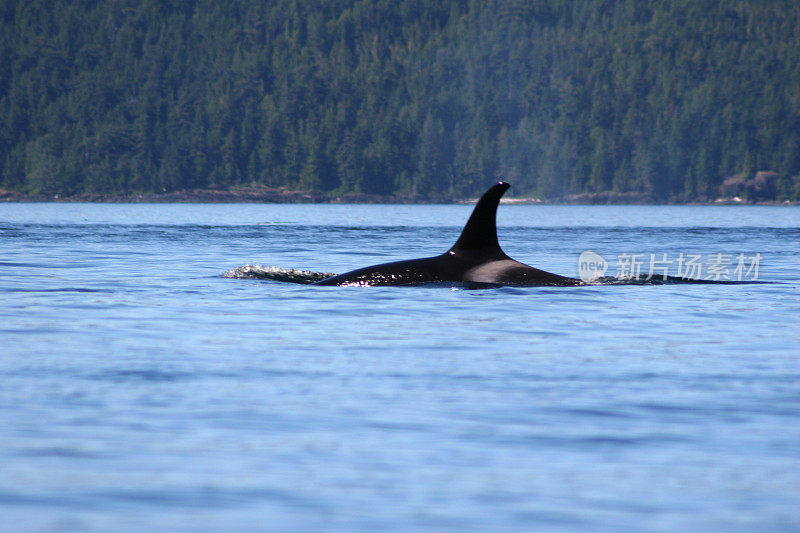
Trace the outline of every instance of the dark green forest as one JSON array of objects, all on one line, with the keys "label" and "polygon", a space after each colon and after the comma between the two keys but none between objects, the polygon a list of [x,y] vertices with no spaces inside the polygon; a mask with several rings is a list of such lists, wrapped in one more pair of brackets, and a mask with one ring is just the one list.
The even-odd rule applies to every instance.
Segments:
[{"label": "dark green forest", "polygon": [[413,0],[197,1],[181,0],[0,0],[0,188],[32,195],[128,194],[251,185],[340,195],[355,193],[423,198],[472,196],[499,175],[515,185],[514,192],[554,199],[577,194],[631,194],[657,201],[703,201],[726,194],[765,199],[800,199],[800,8],[795,0],[583,0],[579,1]]}]

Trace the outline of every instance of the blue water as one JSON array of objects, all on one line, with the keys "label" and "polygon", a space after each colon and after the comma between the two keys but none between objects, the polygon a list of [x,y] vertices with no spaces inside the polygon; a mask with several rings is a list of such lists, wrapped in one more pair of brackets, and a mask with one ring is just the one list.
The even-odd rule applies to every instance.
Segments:
[{"label": "blue water", "polygon": [[796,207],[618,207],[500,206],[500,242],[511,257],[551,272],[576,277],[578,254],[591,249],[614,264],[619,254],[761,255],[757,284],[542,287],[478,290],[420,287],[359,288],[321,287],[222,277],[223,272],[248,263],[338,272],[375,263],[442,253],[454,242],[471,206],[0,204],[0,531],[799,531],[800,517],[800,209]]}]

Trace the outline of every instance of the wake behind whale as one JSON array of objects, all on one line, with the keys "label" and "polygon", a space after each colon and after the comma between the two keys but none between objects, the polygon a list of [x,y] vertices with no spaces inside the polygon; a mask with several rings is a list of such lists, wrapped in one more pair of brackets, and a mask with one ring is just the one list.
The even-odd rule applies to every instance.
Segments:
[{"label": "wake behind whale", "polygon": [[714,283],[728,284],[743,283],[736,281],[702,280],[669,276],[653,276],[645,274],[623,278],[604,277],[586,281],[540,270],[512,259],[503,252],[499,245],[496,226],[496,213],[500,199],[510,186],[504,182],[498,182],[486,191],[478,202],[455,244],[446,252],[437,256],[386,263],[365,267],[341,274],[291,269],[272,266],[267,267],[247,265],[226,272],[222,276],[231,278],[266,279],[285,282],[326,286],[400,286],[407,285],[464,286],[468,288],[486,288],[502,286],[576,286],[599,285],[654,285],[678,283]]},{"label": "wake behind whale", "polygon": [[244,265],[223,273],[223,277],[227,278],[244,279],[264,279],[276,281],[304,284],[311,284],[337,275],[332,273],[311,271],[289,268],[290,269],[274,266]]}]

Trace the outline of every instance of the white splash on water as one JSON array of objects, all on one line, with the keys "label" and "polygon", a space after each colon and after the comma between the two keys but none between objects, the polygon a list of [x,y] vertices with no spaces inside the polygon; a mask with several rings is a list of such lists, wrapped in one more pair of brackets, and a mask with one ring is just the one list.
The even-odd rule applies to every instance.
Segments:
[{"label": "white splash on water", "polygon": [[247,279],[268,279],[278,281],[306,284],[310,284],[337,275],[332,273],[311,271],[273,266],[249,265],[249,264],[226,271],[221,275],[226,278]]}]

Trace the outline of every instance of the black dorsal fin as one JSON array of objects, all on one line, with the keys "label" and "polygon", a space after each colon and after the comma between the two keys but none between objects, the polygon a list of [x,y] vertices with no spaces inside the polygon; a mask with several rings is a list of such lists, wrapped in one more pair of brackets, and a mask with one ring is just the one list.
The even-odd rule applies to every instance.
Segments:
[{"label": "black dorsal fin", "polygon": [[459,238],[449,252],[455,252],[482,249],[495,249],[502,254],[497,237],[496,222],[496,214],[498,205],[501,198],[510,185],[501,181],[489,188],[480,199],[474,209]]}]

